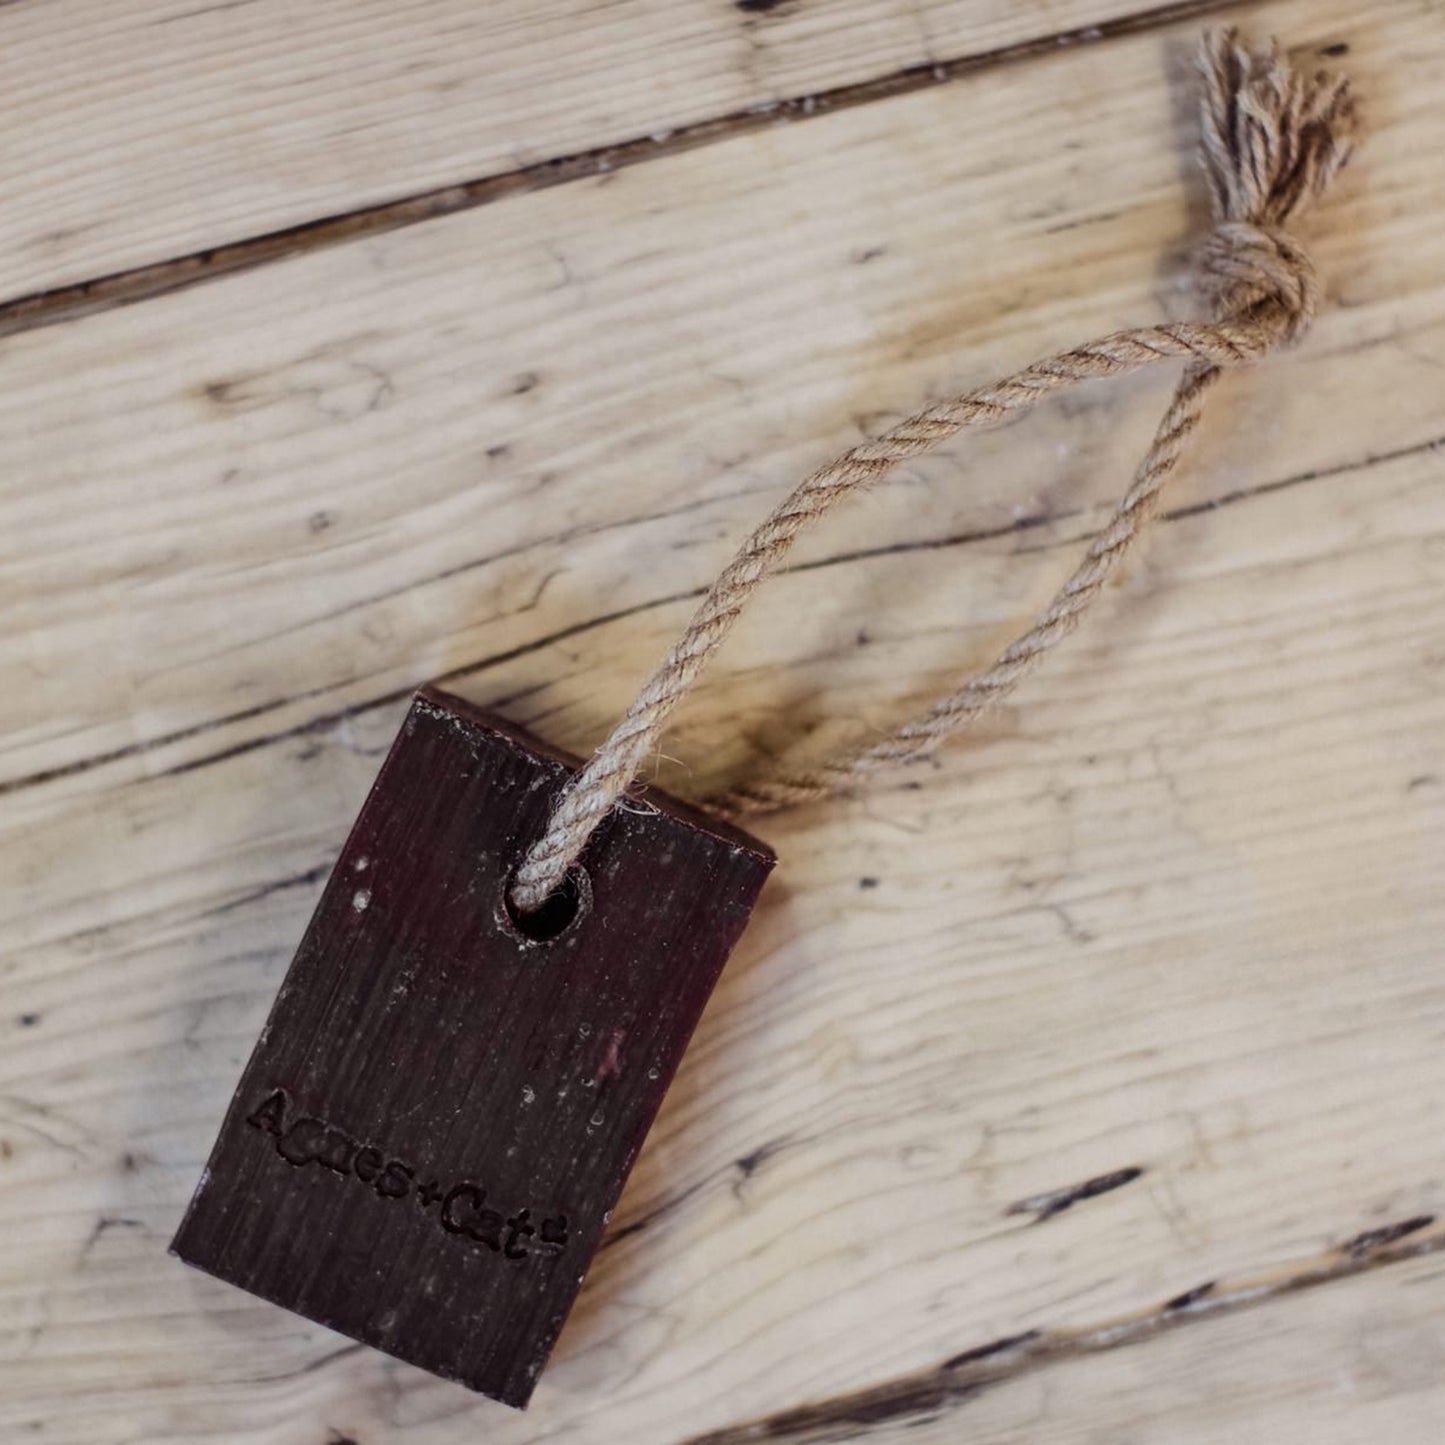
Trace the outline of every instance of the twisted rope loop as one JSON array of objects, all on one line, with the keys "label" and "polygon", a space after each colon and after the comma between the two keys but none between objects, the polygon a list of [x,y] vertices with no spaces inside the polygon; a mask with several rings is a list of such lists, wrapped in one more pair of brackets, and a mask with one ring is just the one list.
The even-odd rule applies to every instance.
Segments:
[{"label": "twisted rope loop", "polygon": [[1200,50],[1202,155],[1216,222],[1198,258],[1198,279],[1215,319],[1127,329],[1036,363],[1011,376],[927,409],[846,453],[808,478],[747,538],[705,597],[685,630],[606,741],[559,795],[543,834],[532,846],[512,881],[512,902],[525,912],[536,908],[560,885],[592,836],[658,746],[666,721],[725,638],[757,586],[778,567],[801,531],[846,496],[873,485],[899,463],[935,450],[963,429],[996,425],[1079,383],[1181,358],[1185,371],[1132,485],[1080,563],[1034,624],[987,667],[883,740],[809,770],[781,769],[711,802],[726,815],[766,812],[855,788],[872,773],[928,754],[1014,688],[1078,624],[1153,511],[1159,494],[1198,422],[1205,396],[1223,368],[1249,363],[1304,334],[1321,299],[1313,264],[1285,228],[1290,219],[1325,190],[1350,153],[1357,124],[1347,81],[1321,73],[1305,78],[1285,60],[1276,44],[1251,53],[1231,29],[1206,34]]}]

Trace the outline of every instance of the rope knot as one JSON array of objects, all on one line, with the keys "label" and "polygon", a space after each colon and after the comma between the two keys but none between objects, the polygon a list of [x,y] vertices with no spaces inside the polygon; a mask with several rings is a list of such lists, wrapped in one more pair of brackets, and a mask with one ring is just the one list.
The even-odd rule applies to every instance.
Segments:
[{"label": "rope knot", "polygon": [[1279,331],[1280,342],[1294,344],[1305,332],[1319,305],[1320,291],[1315,268],[1305,249],[1281,228],[1242,221],[1225,221],[1217,225],[1202,245],[1198,263],[1200,283],[1219,319],[1256,321]]},{"label": "rope knot", "polygon": [[1199,59],[1204,92],[1201,113],[1202,155],[1217,224],[1199,256],[1200,280],[1220,319],[1252,321],[1267,328],[1280,342],[1291,343],[1303,334],[1318,307],[1321,291],[1308,253],[1287,233],[1286,223],[1325,190],[1351,154],[1356,128],[1356,112],[1347,80],[1321,72],[1309,76],[1292,65],[1274,41],[1256,52],[1246,47],[1232,28],[1207,34]]}]

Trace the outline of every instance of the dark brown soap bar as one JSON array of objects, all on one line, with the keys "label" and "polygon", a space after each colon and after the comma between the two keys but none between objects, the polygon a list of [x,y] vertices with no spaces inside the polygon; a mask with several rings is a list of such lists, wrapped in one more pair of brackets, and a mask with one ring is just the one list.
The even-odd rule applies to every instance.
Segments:
[{"label": "dark brown soap bar", "polygon": [[251,1057],[172,1250],[188,1263],[363,1342],[517,1407],[528,1400],[691,1033],[775,859],[763,844],[653,790],[618,809],[593,838],[566,900],[519,924],[505,906],[505,885],[575,762],[460,700],[430,688],[419,693],[338,862]]}]

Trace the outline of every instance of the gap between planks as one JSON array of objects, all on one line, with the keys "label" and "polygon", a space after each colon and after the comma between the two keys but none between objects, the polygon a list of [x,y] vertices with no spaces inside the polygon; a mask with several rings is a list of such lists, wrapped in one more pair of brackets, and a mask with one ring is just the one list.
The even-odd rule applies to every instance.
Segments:
[{"label": "gap between planks", "polygon": [[279,261],[484,206],[502,199],[616,171],[778,125],[831,114],[1082,46],[1106,43],[1188,20],[1248,8],[1259,0],[1170,0],[1147,10],[1024,40],[964,57],[916,64],[878,77],[809,94],[756,105],[654,135],[646,135],[530,164],[521,168],[321,218],[162,261],[16,297],[0,305],[0,338],[155,298]]}]

